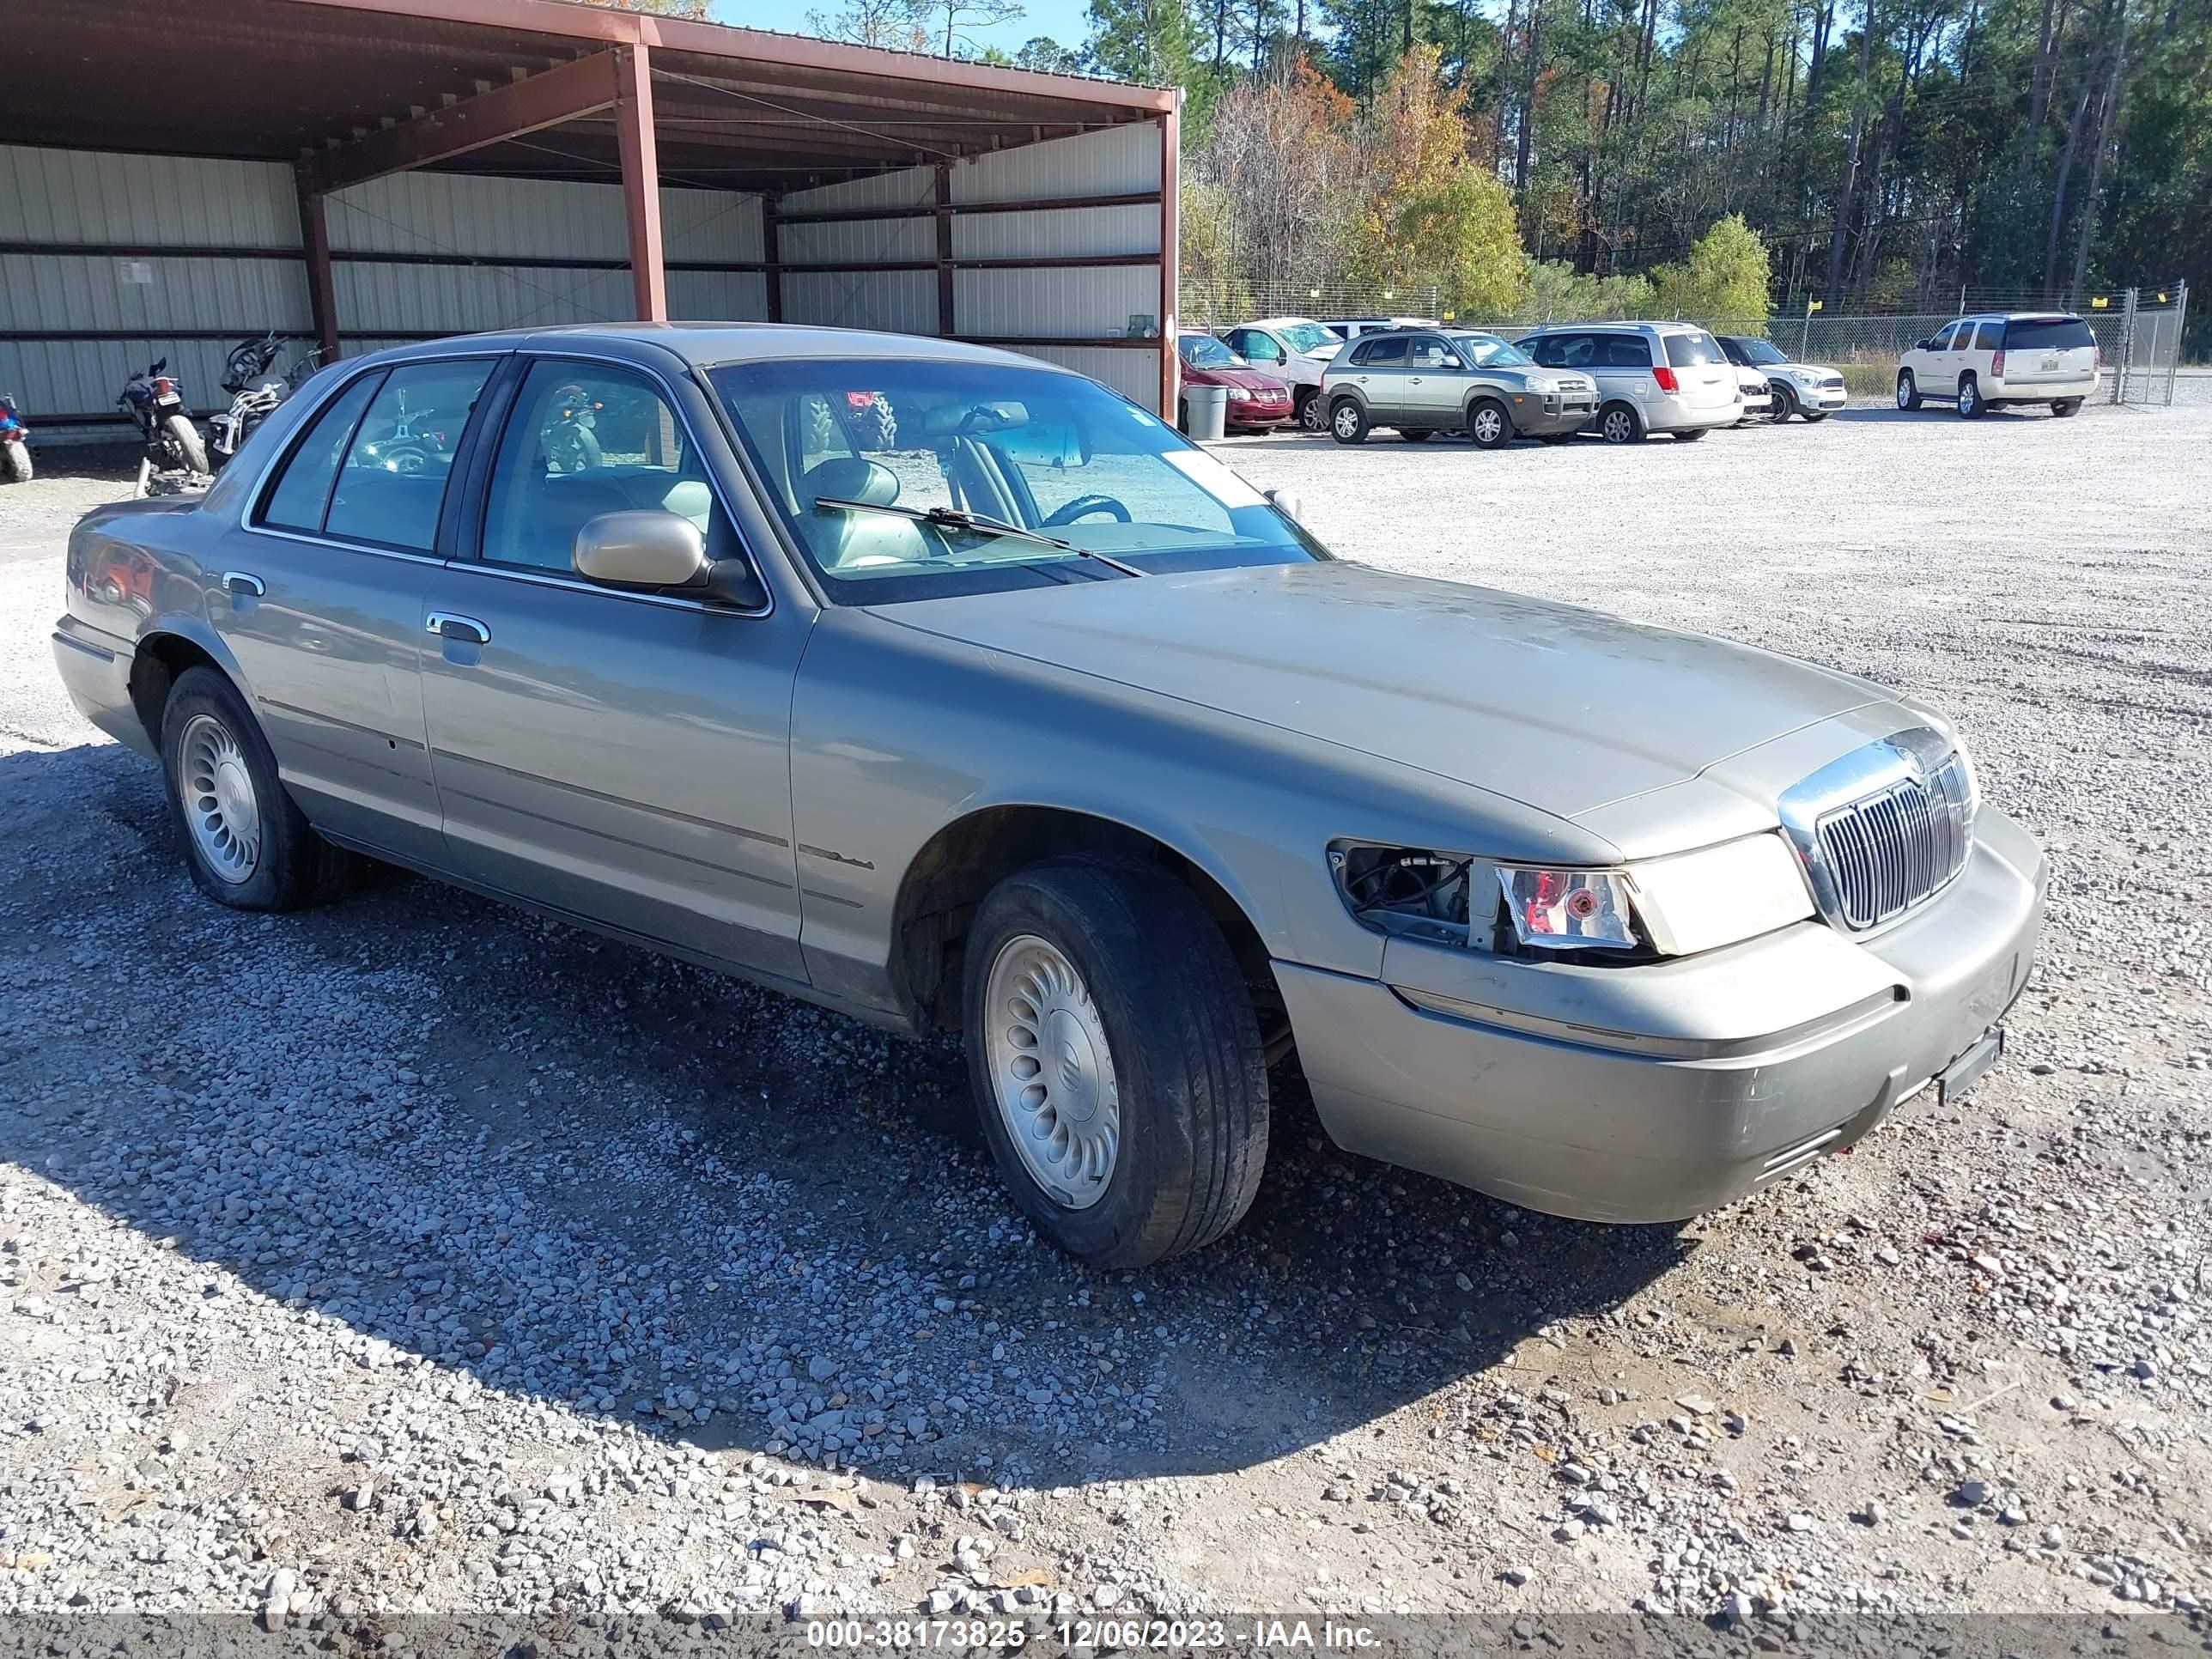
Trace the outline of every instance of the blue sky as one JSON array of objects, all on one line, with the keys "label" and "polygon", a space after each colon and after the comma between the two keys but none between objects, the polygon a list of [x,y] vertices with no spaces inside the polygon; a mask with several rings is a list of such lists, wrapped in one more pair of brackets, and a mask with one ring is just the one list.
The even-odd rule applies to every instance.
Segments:
[{"label": "blue sky", "polygon": [[[1087,0],[1024,0],[1027,14],[1018,21],[990,27],[967,27],[963,31],[982,44],[998,46],[1011,53],[1036,35],[1049,35],[1065,46],[1079,46],[1086,33]],[[734,26],[759,27],[787,33],[812,33],[805,18],[811,9],[834,16],[840,8],[836,0],[717,0],[713,11],[714,21]]]}]

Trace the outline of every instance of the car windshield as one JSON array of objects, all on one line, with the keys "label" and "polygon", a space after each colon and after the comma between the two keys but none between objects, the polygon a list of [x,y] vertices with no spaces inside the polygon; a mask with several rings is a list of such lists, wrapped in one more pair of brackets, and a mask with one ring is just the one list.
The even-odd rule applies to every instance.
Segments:
[{"label": "car windshield", "polygon": [[1279,325],[1273,331],[1293,350],[1303,353],[1311,352],[1343,343],[1339,338],[1320,325],[1310,322],[1295,322]]},{"label": "car windshield", "polygon": [[1477,368],[1530,366],[1531,360],[1514,346],[1494,336],[1484,334],[1455,334],[1452,337],[1462,354]]},{"label": "car windshield", "polygon": [[1224,343],[1211,336],[1183,336],[1181,343],[1182,355],[1188,364],[1195,368],[1226,368],[1242,366],[1242,362]]},{"label": "car windshield", "polygon": [[1738,339],[1739,348],[1750,363],[1756,365],[1778,365],[1786,363],[1789,359],[1767,340],[1746,337]]},{"label": "car windshield", "polygon": [[1076,374],[1000,363],[873,358],[846,361],[781,359],[715,368],[708,373],[771,507],[834,600],[869,605],[1160,572],[1326,560],[1328,553],[1234,472],[1123,397]]}]

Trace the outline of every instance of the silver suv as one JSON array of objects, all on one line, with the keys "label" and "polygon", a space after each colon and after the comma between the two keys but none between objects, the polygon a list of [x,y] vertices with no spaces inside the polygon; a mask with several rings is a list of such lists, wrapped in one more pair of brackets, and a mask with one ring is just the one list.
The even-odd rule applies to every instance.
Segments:
[{"label": "silver suv", "polygon": [[1579,371],[1595,379],[1600,401],[1594,428],[1607,443],[1637,442],[1653,432],[1687,441],[1701,438],[1710,428],[1733,424],[1741,416],[1735,373],[1713,335],[1692,324],[1626,321],[1547,326],[1515,343],[1542,368]]},{"label": "silver suv", "polygon": [[1411,329],[1362,335],[1337,355],[1323,373],[1320,398],[1331,434],[1340,443],[1359,444],[1374,426],[1394,427],[1407,441],[1421,441],[1438,431],[1464,431],[1480,449],[1498,448],[1523,435],[1550,443],[1565,442],[1588,422],[1596,405],[1596,383],[1587,374],[1540,370],[1528,356],[1495,335],[1442,329]]}]

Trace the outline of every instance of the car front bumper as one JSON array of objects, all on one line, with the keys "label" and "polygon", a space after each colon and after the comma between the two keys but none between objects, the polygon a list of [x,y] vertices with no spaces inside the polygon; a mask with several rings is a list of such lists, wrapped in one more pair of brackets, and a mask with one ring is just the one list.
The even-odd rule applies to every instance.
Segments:
[{"label": "car front bumper", "polygon": [[1294,419],[1295,412],[1291,398],[1286,392],[1281,398],[1272,402],[1255,398],[1240,402],[1231,399],[1226,406],[1225,424],[1241,428],[1255,428],[1284,424]]},{"label": "car front bumper", "polygon": [[1305,1074],[1324,1127],[1345,1149],[1444,1178],[1536,1210],[1607,1223],[1674,1221],[1734,1200],[1825,1153],[1849,1148],[1978,1042],[2018,996],[2031,968],[2043,912],[2046,871],[2039,848],[2017,823],[1985,807],[1966,869],[1936,900],[1863,941],[1810,921],[1732,947],[1663,963],[1602,969],[1531,963],[1421,945],[1385,958],[1382,981],[1276,963]]},{"label": "car front bumper", "polygon": [[1806,385],[1790,381],[1789,390],[1801,409],[1829,411],[1846,407],[1849,400],[1848,388],[1844,386]]}]

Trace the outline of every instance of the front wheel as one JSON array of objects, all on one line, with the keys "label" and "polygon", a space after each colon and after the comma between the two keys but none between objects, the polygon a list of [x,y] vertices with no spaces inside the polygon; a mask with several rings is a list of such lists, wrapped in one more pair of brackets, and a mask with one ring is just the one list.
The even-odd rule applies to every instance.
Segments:
[{"label": "front wheel", "polygon": [[1799,412],[1795,392],[1784,383],[1774,382],[1769,384],[1772,404],[1771,416],[1772,423],[1778,425],[1787,423],[1792,416]]},{"label": "front wheel", "polygon": [[1071,1255],[1103,1269],[1137,1268],[1214,1241],[1240,1220],[1257,1191],[1267,1151],[1268,1101],[1265,1060],[1250,999],[1226,939],[1188,890],[1155,866],[1079,854],[1037,864],[1000,882],[980,907],[965,949],[965,1026],[969,1063],[985,1136],[1015,1200],[1036,1226]]},{"label": "front wheel", "polygon": [[2077,414],[2082,405],[2082,400],[2078,398],[2057,400],[2052,404],[2051,410],[2054,416],[2062,418],[2070,417]]},{"label": "front wheel", "polygon": [[1808,423],[1816,424],[1828,418],[1830,411],[1803,411],[1803,417]]},{"label": "front wheel", "polygon": [[344,884],[349,857],[319,836],[283,787],[269,746],[243,697],[222,673],[205,666],[189,669],[176,680],[162,710],[161,749],[170,811],[194,883],[204,895],[232,908],[264,911],[296,909],[337,896]]},{"label": "front wheel", "polygon": [[1340,444],[1357,445],[1364,442],[1370,428],[1366,413],[1355,398],[1345,398],[1338,400],[1329,413],[1329,428],[1331,435]]},{"label": "front wheel", "polygon": [[20,441],[10,440],[0,444],[0,471],[3,471],[8,482],[19,483],[31,482],[33,477],[33,465],[27,446]]},{"label": "front wheel", "polygon": [[1918,410],[1923,404],[1913,373],[1909,369],[1901,369],[1898,374],[1895,390],[1895,403],[1898,409],[1907,412]]},{"label": "front wheel", "polygon": [[204,476],[210,471],[204,445],[195,426],[187,416],[179,414],[167,417],[164,427],[183,465],[192,473]]},{"label": "front wheel", "polygon": [[1312,388],[1299,393],[1296,409],[1297,418],[1301,429],[1310,433],[1319,433],[1322,428],[1322,406],[1320,400],[1318,388]]},{"label": "front wheel", "polygon": [[1504,405],[1494,398],[1485,398],[1475,402],[1468,410],[1467,428],[1471,441],[1478,449],[1492,450],[1502,448],[1510,442],[1514,434],[1511,420]]},{"label": "front wheel", "polygon": [[1401,428],[1400,435],[1403,441],[1413,443],[1426,442],[1432,435],[1432,430],[1426,428],[1416,428],[1406,429]]},{"label": "front wheel", "polygon": [[1701,428],[1676,430],[1669,434],[1676,441],[1695,441],[1705,437],[1709,429]]}]

